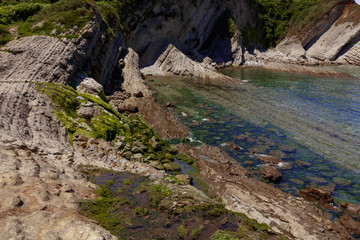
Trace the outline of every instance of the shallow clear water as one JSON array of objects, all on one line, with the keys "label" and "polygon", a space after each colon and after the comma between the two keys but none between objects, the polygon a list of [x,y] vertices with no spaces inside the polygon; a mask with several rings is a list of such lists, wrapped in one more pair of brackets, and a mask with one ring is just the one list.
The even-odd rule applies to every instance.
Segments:
[{"label": "shallow clear water", "polygon": [[[297,195],[299,190],[308,185],[316,186],[332,191],[337,202],[346,201],[360,204],[360,81],[337,79],[325,79],[292,74],[279,73],[257,69],[224,70],[223,73],[242,80],[250,80],[247,84],[235,84],[231,85],[221,84],[211,85],[184,78],[153,78],[152,87],[160,90],[157,99],[161,102],[171,101],[177,106],[174,111],[193,132],[193,139],[213,145],[221,147],[245,167],[254,173],[257,178],[261,179],[257,171],[261,167],[259,161],[247,152],[255,149],[265,154],[278,153],[282,145],[290,146],[296,149],[295,153],[286,154],[282,159],[293,164],[292,170],[283,170],[284,178],[280,183],[275,185],[286,192]],[[224,146],[225,142],[233,142],[245,149],[241,152],[234,152]],[[349,71],[359,74],[360,70],[343,68],[338,71]]]}]

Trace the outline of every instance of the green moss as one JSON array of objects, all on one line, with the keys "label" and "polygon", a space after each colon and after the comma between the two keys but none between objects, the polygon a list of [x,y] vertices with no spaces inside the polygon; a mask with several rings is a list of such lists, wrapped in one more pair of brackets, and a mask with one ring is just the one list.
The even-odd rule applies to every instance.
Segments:
[{"label": "green moss", "polygon": [[221,230],[216,231],[211,237],[211,240],[238,240],[239,238],[234,237],[230,232]]},{"label": "green moss", "polygon": [[123,181],[123,185],[126,185],[124,186],[132,184],[132,180],[130,179],[126,179],[124,180]]},{"label": "green moss", "polygon": [[168,176],[164,177],[163,181],[169,183],[180,185],[184,185],[188,184],[186,182],[179,179],[171,175],[166,175]]},{"label": "green moss", "polygon": [[149,210],[147,208],[143,207],[137,207],[132,211],[135,215],[139,216],[144,217],[149,215]]},{"label": "green moss", "polygon": [[150,201],[150,205],[153,207],[158,207],[160,202],[171,194],[171,190],[166,186],[162,185],[154,185],[147,191],[147,195]]},{"label": "green moss", "polygon": [[178,232],[180,237],[183,238],[184,238],[189,234],[189,230],[183,225],[180,225],[178,228]]},{"label": "green moss", "polygon": [[179,154],[177,155],[176,156],[176,157],[178,160],[183,162],[189,165],[192,165],[194,162],[195,161],[188,156],[184,154]]}]

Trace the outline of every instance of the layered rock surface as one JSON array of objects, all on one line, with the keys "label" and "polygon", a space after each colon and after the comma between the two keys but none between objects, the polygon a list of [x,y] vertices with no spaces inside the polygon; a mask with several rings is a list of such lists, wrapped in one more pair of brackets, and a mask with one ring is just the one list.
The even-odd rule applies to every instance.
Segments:
[{"label": "layered rock surface", "polygon": [[231,82],[235,80],[216,72],[214,68],[209,65],[199,63],[192,60],[181,52],[173,45],[169,45],[167,49],[160,56],[154,65],[142,69],[142,73],[145,75],[156,75],[160,76],[169,75],[178,75],[182,76],[191,77],[205,81],[210,82]]},{"label": "layered rock surface", "polygon": [[181,144],[180,149],[188,154],[192,157],[197,160],[197,166],[202,179],[207,182],[211,193],[217,196],[221,197],[227,208],[233,211],[245,213],[248,216],[255,219],[260,222],[268,224],[274,230],[285,234],[294,239],[351,239],[350,235],[342,226],[338,226],[330,220],[326,218],[321,211],[303,199],[289,195],[271,186],[251,178],[249,173],[220,149],[203,144],[201,148],[195,149]]}]

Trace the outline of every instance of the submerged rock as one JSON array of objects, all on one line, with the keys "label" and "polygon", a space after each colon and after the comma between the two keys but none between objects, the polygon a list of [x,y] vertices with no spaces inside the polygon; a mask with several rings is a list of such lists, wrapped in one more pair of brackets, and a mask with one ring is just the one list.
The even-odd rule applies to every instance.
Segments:
[{"label": "submerged rock", "polygon": [[273,167],[269,166],[264,166],[264,167],[261,172],[262,177],[269,180],[273,182],[280,182],[284,176]]},{"label": "submerged rock", "polygon": [[181,168],[177,163],[171,162],[167,162],[169,163],[165,163],[164,165],[166,169],[167,170],[171,172],[177,172],[181,170]]},{"label": "submerged rock", "polygon": [[261,154],[255,154],[255,155],[258,159],[262,161],[263,164],[267,164],[274,167],[281,169],[287,170],[292,168],[292,164],[284,161],[282,159],[272,156]]},{"label": "submerged rock", "polygon": [[232,142],[228,142],[227,141],[226,146],[228,146],[231,151],[242,151],[243,149],[243,148],[239,146]]}]

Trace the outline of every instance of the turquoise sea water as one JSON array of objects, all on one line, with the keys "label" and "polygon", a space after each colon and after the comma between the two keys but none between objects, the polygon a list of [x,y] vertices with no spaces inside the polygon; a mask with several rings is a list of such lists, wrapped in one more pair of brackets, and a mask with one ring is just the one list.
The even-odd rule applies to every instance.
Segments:
[{"label": "turquoise sea water", "polygon": [[[172,101],[176,106],[174,112],[193,132],[192,140],[203,142],[223,148],[246,168],[253,172],[254,176],[261,180],[259,172],[261,162],[248,153],[252,150],[264,154],[282,154],[283,160],[292,163],[293,169],[280,171],[284,174],[284,179],[278,184],[273,185],[287,192],[297,195],[299,190],[311,185],[331,191],[337,203],[344,201],[360,204],[360,81],[343,79],[328,79],[267,71],[260,69],[237,69],[223,71],[223,73],[238,79],[247,80],[247,84],[215,84],[211,85],[184,78],[152,78],[151,87],[160,90],[157,99],[161,102]],[[242,147],[244,151],[233,152],[225,146],[225,142],[232,142]],[[350,72],[355,75],[360,73],[359,68],[338,68],[339,71]],[[296,152],[284,154],[280,151],[284,146],[289,146],[295,148]]]}]

